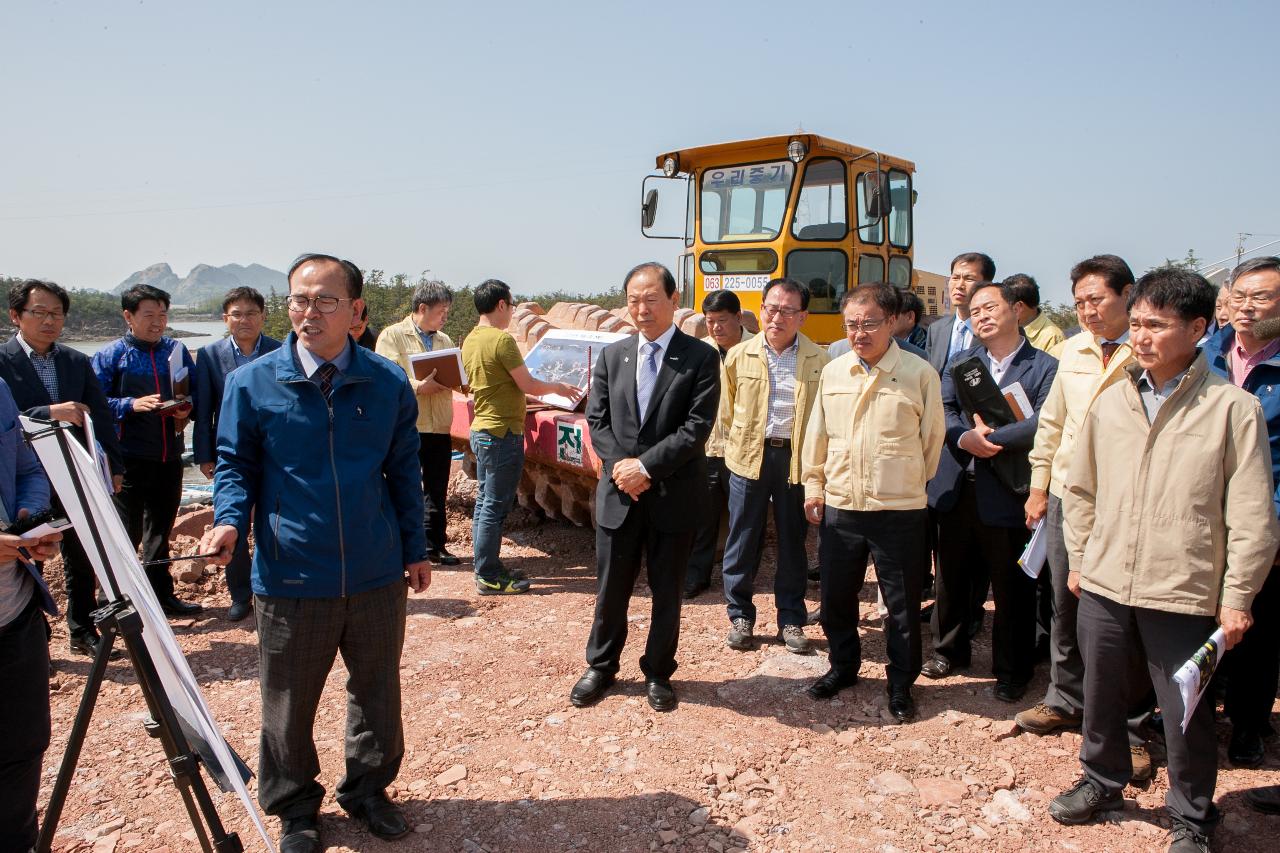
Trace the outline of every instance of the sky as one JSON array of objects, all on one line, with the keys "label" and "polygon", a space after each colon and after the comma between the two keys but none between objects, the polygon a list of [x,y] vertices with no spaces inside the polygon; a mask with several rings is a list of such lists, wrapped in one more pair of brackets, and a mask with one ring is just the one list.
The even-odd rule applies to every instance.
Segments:
[{"label": "sky", "polygon": [[981,249],[995,257],[999,274],[1030,273],[1050,302],[1068,299],[1070,265],[1096,252],[1120,253],[1138,272],[1192,249],[1207,262],[1233,255],[1239,232],[1253,233],[1246,248],[1280,239],[1280,112],[1274,107],[1280,75],[1280,4],[1272,2],[878,3],[488,3],[92,0],[49,2],[6,0],[1,7],[0,274],[49,278],[71,287],[112,287],[143,266],[167,261],[180,277],[196,264],[254,263],[283,269],[301,252],[322,251],[350,258],[363,268],[437,277],[457,287],[501,277],[519,293],[608,291],[638,261],[674,262],[679,244],[639,235],[640,182],[665,150],[805,130],[912,160],[917,165],[916,265],[943,273],[958,252]]}]

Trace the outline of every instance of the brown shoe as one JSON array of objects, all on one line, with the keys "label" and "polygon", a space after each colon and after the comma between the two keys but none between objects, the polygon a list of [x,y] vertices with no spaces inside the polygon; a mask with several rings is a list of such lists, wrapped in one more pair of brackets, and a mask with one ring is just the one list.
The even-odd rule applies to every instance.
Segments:
[{"label": "brown shoe", "polygon": [[1032,708],[1022,711],[1015,716],[1015,722],[1022,730],[1032,734],[1041,735],[1046,735],[1061,729],[1079,728],[1083,718],[1079,715],[1071,715],[1060,712],[1044,703],[1040,703]]},{"label": "brown shoe", "polygon": [[1146,746],[1130,746],[1132,769],[1131,782],[1144,782],[1153,778],[1154,770],[1150,754]]}]

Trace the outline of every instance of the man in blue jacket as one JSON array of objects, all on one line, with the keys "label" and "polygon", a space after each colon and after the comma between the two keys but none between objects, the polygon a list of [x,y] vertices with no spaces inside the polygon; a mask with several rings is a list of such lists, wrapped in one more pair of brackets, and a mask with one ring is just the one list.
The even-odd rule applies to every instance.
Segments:
[{"label": "man in blue jacket", "polygon": [[[1280,257],[1271,256],[1252,259],[1238,266],[1232,273],[1229,300],[1231,320],[1203,345],[1210,369],[1259,398],[1267,424],[1273,475],[1277,486],[1275,507],[1280,514],[1280,336],[1264,327],[1280,321]],[[1233,723],[1228,749],[1228,760],[1239,766],[1258,766],[1264,761],[1264,737],[1274,735],[1269,720],[1277,688],[1280,647],[1280,572],[1273,567],[1252,605],[1253,624],[1239,644],[1224,658],[1221,670],[1228,679],[1224,708]],[[1270,790],[1270,811],[1280,813],[1280,787]],[[1246,798],[1258,806],[1257,794]]]},{"label": "man in blue jacket", "polygon": [[[187,616],[202,611],[202,606],[177,599],[168,566],[170,534],[181,499],[184,443],[183,429],[191,411],[190,398],[175,387],[174,373],[182,373],[188,388],[193,360],[183,344],[163,334],[168,325],[169,293],[148,285],[138,285],[121,294],[123,315],[130,332],[103,348],[92,359],[93,368],[115,418],[115,426],[124,460],[124,480],[115,500],[134,547],[142,546],[142,561],[154,563],[147,567],[147,576],[163,611],[169,616]],[[173,405],[179,396],[184,398],[180,405]]]},{"label": "man in blue jacket", "polygon": [[410,831],[401,810],[384,793],[396,776],[404,753],[399,668],[406,620],[406,581],[417,592],[431,583],[424,531],[416,399],[400,367],[354,344],[347,331],[363,305],[361,272],[353,263],[327,255],[303,255],[290,268],[287,304],[293,331],[279,349],[233,372],[227,379],[217,433],[214,526],[203,538],[201,551],[219,551],[218,562],[226,563],[249,532],[251,513],[256,545],[251,572],[259,636],[262,709],[258,796],[265,811],[282,819],[281,853],[321,851],[318,814],[326,789],[316,780],[320,769],[312,733],[323,686],[339,651],[347,668],[346,773],[336,789],[338,803],[382,839],[400,838]]},{"label": "man in blue jacket", "polygon": [[[212,479],[214,472],[216,431],[226,377],[235,369],[279,348],[280,342],[262,334],[266,302],[260,292],[250,287],[236,287],[227,292],[223,301],[223,317],[229,336],[199,350],[195,368],[195,398],[193,440],[194,460],[207,479]],[[225,570],[231,604],[227,612],[227,620],[240,621],[252,611],[248,542],[242,539],[237,544],[234,555]]]}]

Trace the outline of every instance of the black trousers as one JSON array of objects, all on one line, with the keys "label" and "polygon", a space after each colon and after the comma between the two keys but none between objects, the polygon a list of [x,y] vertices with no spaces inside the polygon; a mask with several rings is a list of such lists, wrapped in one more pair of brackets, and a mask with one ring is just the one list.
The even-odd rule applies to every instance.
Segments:
[{"label": "black trousers", "polygon": [[0,628],[0,715],[0,730],[5,734],[0,740],[0,851],[26,851],[33,847],[37,836],[37,804],[43,755],[50,742],[49,654],[45,619],[34,598],[17,618]]},{"label": "black trousers", "polygon": [[1246,633],[1242,641],[1223,658],[1222,669],[1228,677],[1224,708],[1234,728],[1257,733],[1265,732],[1276,695],[1280,660],[1280,571],[1273,567],[1252,605],[1254,623]]},{"label": "black trousers", "polygon": [[586,649],[586,661],[590,667],[609,674],[616,674],[628,631],[627,612],[630,598],[643,560],[651,595],[651,617],[645,652],[640,661],[640,667],[646,678],[669,679],[678,666],[675,657],[679,640],[681,604],[687,564],[695,531],[670,532],[657,529],[649,514],[660,510],[654,502],[646,501],[632,506],[623,524],[613,531],[598,525],[596,532],[597,566],[597,596],[593,622]]},{"label": "black trousers", "polygon": [[419,433],[419,459],[422,472],[422,480],[425,503],[425,525],[427,546],[430,551],[444,550],[446,546],[446,513],[445,506],[452,459],[452,442],[449,433]]},{"label": "black trousers", "polygon": [[65,531],[61,543],[66,594],[66,622],[69,635],[73,638],[97,636],[97,632],[91,614],[96,607],[96,577],[77,532],[73,529]]},{"label": "black trousers", "polygon": [[[169,538],[181,499],[182,481],[182,461],[178,460],[163,462],[126,456],[122,490],[115,495],[115,501],[134,548],[142,544],[142,562],[167,559],[170,555]],[[163,598],[173,594],[174,586],[167,564],[146,567],[147,576],[157,597]]]},{"label": "black trousers", "polygon": [[1185,705],[1172,677],[1217,627],[1214,617],[1183,614],[1127,606],[1083,590],[1077,614],[1079,643],[1084,663],[1084,706],[1080,758],[1086,777],[1107,793],[1119,794],[1131,777],[1132,767],[1130,749],[1128,710],[1146,691],[1148,684],[1153,684],[1162,715],[1168,762],[1169,789],[1165,803],[1172,816],[1207,834],[1218,820],[1213,800],[1217,770],[1217,743],[1214,728],[1214,701],[1205,695],[1194,710],[1185,735],[1180,730]]},{"label": "black trousers", "polygon": [[704,507],[706,512],[701,524],[695,534],[687,570],[687,584],[710,584],[721,527],[721,518],[727,507],[729,495],[729,473],[723,457],[708,456],[705,502]]},{"label": "black trousers", "polygon": [[[968,666],[972,657],[968,626],[972,617],[972,603],[979,592],[985,600],[988,577],[995,593],[996,609],[992,629],[993,672],[998,680],[1022,684],[1031,679],[1035,657],[1036,584],[1016,563],[1031,534],[1026,528],[989,527],[980,520],[974,483],[966,475],[956,504],[950,511],[938,513],[939,524],[938,569],[935,584],[936,601],[931,621],[936,653],[955,666]],[[989,571],[978,573],[979,565]]]},{"label": "black trousers", "polygon": [[265,812],[286,819],[317,814],[326,790],[317,780],[320,770],[313,734],[319,701],[336,656],[340,651],[348,672],[345,741],[345,773],[336,790],[338,803],[349,810],[366,797],[384,790],[397,777],[404,752],[399,668],[405,632],[407,587],[399,580],[386,586],[346,597],[309,599],[263,596],[254,597],[260,648],[260,684],[262,703],[258,798]]},{"label": "black trousers", "polygon": [[865,581],[868,555],[874,560],[879,588],[889,613],[886,620],[887,678],[890,687],[907,687],[914,683],[921,670],[920,600],[924,578],[928,568],[928,510],[852,511],[827,507],[824,511],[819,549],[821,584],[821,624],[829,643],[829,666],[838,672],[856,674],[861,664],[858,597]]}]

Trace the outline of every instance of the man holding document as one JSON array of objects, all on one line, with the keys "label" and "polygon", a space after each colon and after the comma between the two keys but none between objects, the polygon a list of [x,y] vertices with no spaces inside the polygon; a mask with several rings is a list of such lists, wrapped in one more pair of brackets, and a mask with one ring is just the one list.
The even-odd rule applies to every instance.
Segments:
[{"label": "man holding document", "polygon": [[1030,476],[1027,456],[1033,444],[1040,409],[1048,395],[1057,371],[1057,360],[1030,344],[1019,327],[1014,295],[1007,285],[984,282],[975,286],[969,301],[970,321],[980,345],[958,353],[942,374],[941,392],[946,416],[946,444],[936,476],[928,483],[929,502],[939,520],[936,601],[931,621],[936,648],[921,673],[939,679],[970,664],[971,644],[968,626],[976,582],[986,584],[978,566],[988,566],[996,600],[991,642],[996,698],[1010,703],[1022,697],[1033,672],[1035,652],[1035,581],[1023,572],[1017,562],[1028,538],[1022,507]]},{"label": "man holding document", "polygon": [[1137,363],[1127,368],[1123,378],[1100,395],[1083,420],[1063,495],[1064,532],[1070,560],[1069,589],[1079,596],[1078,634],[1084,666],[1082,779],[1050,803],[1049,814],[1062,824],[1084,823],[1100,811],[1123,808],[1122,790],[1132,774],[1126,716],[1131,690],[1142,690],[1143,675],[1148,673],[1162,708],[1170,788],[1165,801],[1173,821],[1170,851],[1208,851],[1208,836],[1219,817],[1213,801],[1218,766],[1213,703],[1200,701],[1183,729],[1184,701],[1172,677],[1220,625],[1227,650],[1239,642],[1251,624],[1250,607],[1270,568],[1279,542],[1266,426],[1258,398],[1212,373],[1197,346],[1213,313],[1216,293],[1202,276],[1182,269],[1161,268],[1140,278],[1129,295],[1130,340]]}]

